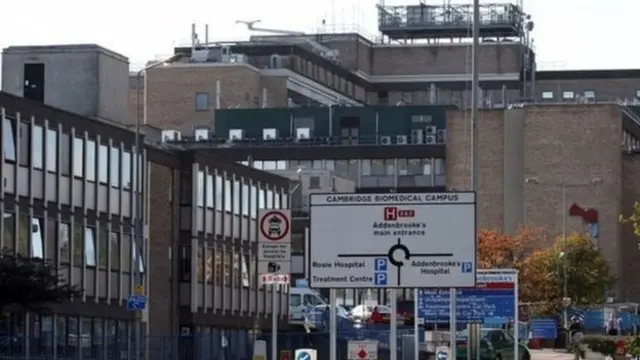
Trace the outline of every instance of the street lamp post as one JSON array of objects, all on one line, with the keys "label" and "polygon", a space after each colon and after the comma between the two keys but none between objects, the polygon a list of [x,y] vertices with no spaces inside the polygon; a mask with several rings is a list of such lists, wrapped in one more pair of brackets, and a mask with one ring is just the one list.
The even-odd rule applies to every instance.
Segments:
[{"label": "street lamp post", "polygon": [[[140,136],[141,138],[141,122],[147,124],[147,100],[146,71],[153,68],[177,61],[182,58],[182,54],[176,54],[164,60],[150,64],[138,71],[136,76],[137,86],[137,106],[135,126],[135,140],[133,161],[135,165],[134,172],[134,183],[132,187],[134,210],[134,222],[133,237],[134,255],[132,268],[133,276],[133,280],[136,290],[143,293],[138,295],[143,295],[147,292],[144,287],[143,272],[139,274],[143,247],[138,247],[138,244],[143,244],[143,222],[142,201],[143,195],[141,190],[143,187],[140,179],[142,158],[140,155],[141,151]],[[142,311],[136,312],[135,327],[134,360],[140,359],[141,353]],[[143,74],[145,82],[143,91],[144,95],[142,100],[140,91],[141,79]]]},{"label": "street lamp post", "polygon": [[576,188],[599,184],[603,179],[596,177],[590,181],[586,182],[569,183],[563,182],[559,183],[549,182],[542,182],[535,178],[526,178],[525,183],[541,185],[549,185],[561,189],[562,217],[563,254],[562,258],[563,288],[563,297],[562,301],[563,309],[563,320],[564,328],[568,329],[568,308],[570,304],[570,300],[568,296],[568,249],[567,234],[568,208],[567,193],[569,188]]}]

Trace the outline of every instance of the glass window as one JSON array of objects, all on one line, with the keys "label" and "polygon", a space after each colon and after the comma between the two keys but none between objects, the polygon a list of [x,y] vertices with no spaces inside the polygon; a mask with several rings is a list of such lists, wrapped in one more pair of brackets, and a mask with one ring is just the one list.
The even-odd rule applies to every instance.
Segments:
[{"label": "glass window", "polygon": [[584,97],[588,99],[595,99],[596,95],[595,96],[595,91],[589,90],[588,91],[584,91]]},{"label": "glass window", "polygon": [[372,159],[371,162],[371,175],[385,175],[385,173],[384,160],[378,159]]},{"label": "glass window", "polygon": [[247,184],[243,184],[242,187],[242,215],[247,216],[249,215],[249,195],[250,197],[249,191],[249,187]]},{"label": "glass window", "polygon": [[225,202],[224,209],[226,211],[231,211],[231,194],[232,188],[231,181],[226,179],[224,181],[224,188],[225,186],[224,195],[225,193],[224,200],[224,204]]},{"label": "glass window", "polygon": [[325,160],[325,169],[333,171],[334,169],[335,171],[335,160]]},{"label": "glass window", "polygon": [[73,176],[83,177],[83,139],[78,138],[74,138],[73,149]]},{"label": "glass window", "polygon": [[197,174],[197,191],[196,189],[197,204],[199,207],[203,207],[205,199],[204,198],[204,173],[200,170]]},{"label": "glass window", "polygon": [[106,184],[108,181],[108,173],[109,169],[108,164],[108,147],[105,145],[99,145],[98,155],[99,157],[99,166],[98,174],[100,183]]},{"label": "glass window", "polygon": [[131,152],[126,151],[122,151],[122,172],[123,184],[123,188],[128,189],[130,189],[132,181],[131,166],[132,157]]},{"label": "glass window", "polygon": [[364,175],[370,175],[371,173],[371,160],[367,159],[362,159],[361,162],[361,174]]},{"label": "glass window", "polygon": [[[132,239],[132,264],[135,264],[137,261],[137,266],[138,266],[137,270],[140,274],[144,272],[144,263],[142,253],[142,247],[138,242],[140,241],[133,241],[133,236]],[[139,256],[137,255],[140,254]]]},{"label": "glass window", "polygon": [[215,175],[215,205],[216,209],[222,210],[223,208],[223,182],[222,178],[218,175]]},{"label": "glass window", "polygon": [[57,254],[58,250],[57,243],[57,236],[56,219],[49,218],[45,221],[47,221],[47,230],[43,240],[45,244],[47,244],[46,248],[45,257],[54,261],[58,262]]},{"label": "glass window", "polygon": [[239,181],[234,179],[233,184],[233,212],[236,214],[240,214],[240,202],[241,186]]},{"label": "glass window", "polygon": [[44,258],[44,247],[42,230],[41,223],[40,219],[33,218],[31,224],[31,256],[34,258]]},{"label": "glass window", "polygon": [[395,159],[386,159],[385,162],[385,174],[388,175],[395,175],[396,172],[395,167]]},{"label": "glass window", "polygon": [[61,133],[59,141],[61,159],[60,160],[61,164],[61,168],[60,170],[61,174],[66,175],[70,175],[71,167],[70,144],[70,134]]},{"label": "glass window", "polygon": [[251,216],[253,219],[257,218],[258,200],[258,195],[257,188],[255,185],[251,185],[250,189],[251,193]]},{"label": "glass window", "polygon": [[195,103],[196,111],[208,111],[209,109],[209,93],[205,92],[197,92],[195,98]]},{"label": "glass window", "polygon": [[3,122],[4,129],[3,130],[3,143],[5,159],[9,161],[16,161],[16,156],[14,136],[15,133],[13,127],[13,123],[10,119],[5,118]]},{"label": "glass window", "polygon": [[106,269],[108,264],[109,240],[109,234],[108,229],[102,227],[99,231],[97,240],[98,244],[98,265],[100,269]]},{"label": "glass window", "polygon": [[398,159],[398,175],[408,175],[408,164],[407,159]]},{"label": "glass window", "polygon": [[50,171],[55,172],[57,168],[57,154],[58,150],[57,137],[57,132],[51,129],[47,129],[47,143],[46,156],[47,170]]},{"label": "glass window", "polygon": [[122,258],[123,260],[121,264],[122,271],[129,272],[131,269],[131,261],[132,257],[131,244],[131,236],[128,234],[124,234],[121,236],[121,240]]},{"label": "glass window", "polygon": [[33,164],[34,168],[42,169],[44,165],[44,130],[42,126],[33,126],[32,131],[32,142]]},{"label": "glass window", "polygon": [[269,209],[273,209],[273,191],[269,190],[267,190],[266,193],[266,208]]},{"label": "glass window", "polygon": [[285,209],[289,208],[288,197],[288,195],[286,194],[282,194],[281,197],[281,208]]},{"label": "glass window", "polygon": [[20,140],[19,145],[19,157],[20,157],[19,161],[20,165],[24,166],[28,166],[30,162],[30,147],[29,149],[30,143],[30,125],[26,123],[20,122],[19,131]]},{"label": "glass window", "polygon": [[120,268],[121,250],[120,235],[114,231],[109,234],[110,251],[111,249],[110,260],[111,270],[119,270]]},{"label": "glass window", "polygon": [[96,181],[96,145],[95,141],[91,140],[87,140],[86,145],[86,149],[85,160],[86,158],[85,166],[86,176],[87,180],[92,181]]},{"label": "glass window", "polygon": [[443,175],[445,172],[445,166],[444,159],[438,158],[439,159],[435,159],[435,174],[438,175]]},{"label": "glass window", "polygon": [[87,266],[96,266],[96,254],[95,249],[94,228],[85,228],[84,233],[84,249],[85,261]]},{"label": "glass window", "polygon": [[422,174],[425,175],[431,175],[433,172],[431,159],[423,159],[423,170]]},{"label": "glass window", "polygon": [[421,162],[420,159],[409,159],[408,162],[408,171],[410,175],[419,175],[423,174],[423,170],[421,166]]},{"label": "glass window", "polygon": [[283,208],[281,204],[281,197],[279,192],[276,192],[274,198],[274,208],[277,209],[281,209]]},{"label": "glass window", "polygon": [[4,231],[2,242],[2,246],[10,249],[14,249],[15,225],[15,220],[12,213],[5,212],[3,215]]},{"label": "glass window", "polygon": [[206,181],[207,192],[206,195],[206,206],[210,208],[214,208],[214,193],[215,189],[214,184],[214,179],[213,175],[207,174]]},{"label": "glass window", "polygon": [[58,228],[58,245],[60,253],[60,262],[67,265],[70,261],[70,225],[67,223],[59,223]]},{"label": "glass window", "polygon": [[263,189],[259,189],[258,196],[258,209],[264,209],[265,207],[265,190]]},{"label": "glass window", "polygon": [[254,161],[253,163],[253,167],[257,169],[263,169],[263,162],[261,161]]},{"label": "glass window", "polygon": [[554,96],[553,92],[549,91],[545,91],[543,92],[542,93],[542,99],[547,100],[551,100],[555,97]]},{"label": "glass window", "polygon": [[84,241],[84,227],[80,224],[74,224],[73,229],[72,239],[73,251],[73,262],[74,266],[79,266],[83,264],[84,258],[84,253],[83,249]]},{"label": "glass window", "polygon": [[276,168],[276,162],[274,161],[265,161],[264,160],[262,169],[267,171],[271,170],[275,170]]},{"label": "glass window", "polygon": [[287,162],[283,160],[278,160],[276,164],[276,166],[278,170],[286,170],[287,168]]},{"label": "glass window", "polygon": [[572,91],[564,91],[563,94],[563,99],[573,99],[574,97],[574,92]]},{"label": "glass window", "polygon": [[31,232],[28,215],[20,212],[19,217],[18,240],[18,247],[17,251],[22,254],[26,255],[30,255],[29,248],[29,240]]},{"label": "glass window", "polygon": [[120,187],[120,150],[115,147],[111,147],[110,152],[111,156],[110,161],[110,175],[111,185],[115,187]]}]

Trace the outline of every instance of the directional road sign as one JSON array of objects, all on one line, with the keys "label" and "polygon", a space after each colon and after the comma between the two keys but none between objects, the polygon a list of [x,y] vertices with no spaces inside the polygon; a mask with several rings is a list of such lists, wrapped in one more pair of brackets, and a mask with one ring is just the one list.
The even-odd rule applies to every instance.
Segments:
[{"label": "directional road sign", "polygon": [[317,351],[313,349],[297,349],[295,352],[295,357],[294,355],[295,360],[316,360],[317,356]]},{"label": "directional road sign", "polygon": [[129,295],[128,299],[127,300],[127,310],[130,311],[141,311],[145,310],[146,306],[146,298],[145,296],[137,295]]},{"label": "directional road sign", "polygon": [[436,348],[436,360],[448,360],[449,358],[449,348],[445,346],[440,346]]},{"label": "directional road sign", "polygon": [[450,192],[446,193],[344,194],[312,194],[310,198],[310,288],[343,288],[458,287],[471,287],[475,286],[476,258],[476,197],[474,192]]},{"label": "directional road sign", "polygon": [[259,211],[258,222],[258,273],[263,275],[268,274],[289,275],[291,272],[291,214],[290,210],[283,210],[263,209]]}]

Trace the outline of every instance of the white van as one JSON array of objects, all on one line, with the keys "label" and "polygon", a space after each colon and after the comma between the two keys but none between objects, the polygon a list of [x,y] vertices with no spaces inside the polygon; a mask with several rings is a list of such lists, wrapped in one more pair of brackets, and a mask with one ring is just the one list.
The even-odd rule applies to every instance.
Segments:
[{"label": "white van", "polygon": [[290,289],[289,324],[300,325],[304,325],[307,311],[312,308],[319,305],[328,305],[329,301],[317,292],[309,288],[303,287],[294,287]]}]

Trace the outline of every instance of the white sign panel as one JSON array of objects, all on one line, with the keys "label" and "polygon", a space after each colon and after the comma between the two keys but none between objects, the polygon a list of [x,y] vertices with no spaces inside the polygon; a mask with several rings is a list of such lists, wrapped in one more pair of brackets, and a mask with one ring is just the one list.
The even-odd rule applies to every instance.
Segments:
[{"label": "white sign panel", "polygon": [[380,287],[384,288],[405,287],[474,287],[476,280],[476,199],[474,192],[450,192],[442,193],[391,194],[312,194],[310,198],[310,257],[309,286],[313,288],[365,288]]},{"label": "white sign panel", "polygon": [[290,210],[283,210],[263,209],[259,211],[258,222],[258,270],[260,274],[290,274],[291,268],[291,215]]},{"label": "white sign panel", "polygon": [[373,340],[352,340],[348,342],[348,360],[377,360],[378,356],[377,352],[378,348],[378,342]]}]

